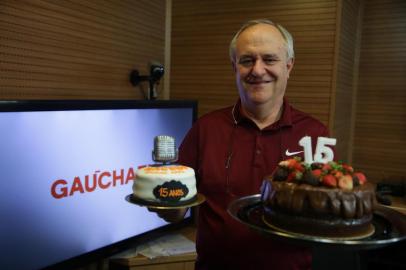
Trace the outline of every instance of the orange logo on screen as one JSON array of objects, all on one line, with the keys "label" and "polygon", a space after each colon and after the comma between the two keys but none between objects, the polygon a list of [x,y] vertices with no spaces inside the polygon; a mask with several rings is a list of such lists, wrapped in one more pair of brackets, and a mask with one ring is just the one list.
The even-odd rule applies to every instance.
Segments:
[{"label": "orange logo on screen", "polygon": [[60,179],[56,180],[52,183],[50,191],[52,196],[56,199],[59,199],[75,195],[81,193],[92,192],[99,188],[100,189],[106,189],[114,187],[120,185],[125,185],[129,183],[129,181],[133,181],[135,175],[134,170],[131,166],[128,170],[120,169],[119,171],[113,170],[112,172],[108,171],[101,171],[97,170],[93,175],[86,175],[83,177],[76,176],[71,183],[64,179]]}]

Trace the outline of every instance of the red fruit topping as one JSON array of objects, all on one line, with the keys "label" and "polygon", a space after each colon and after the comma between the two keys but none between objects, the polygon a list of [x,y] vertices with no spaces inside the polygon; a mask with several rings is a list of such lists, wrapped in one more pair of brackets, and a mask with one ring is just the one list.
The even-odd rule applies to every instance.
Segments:
[{"label": "red fruit topping", "polygon": [[348,190],[352,190],[353,188],[353,181],[351,176],[347,174],[342,176],[338,179],[338,186],[342,189]]},{"label": "red fruit topping", "polygon": [[313,171],[312,169],[312,173],[315,177],[320,178],[321,174],[322,174],[322,170],[320,169],[314,169]]},{"label": "red fruit topping", "polygon": [[353,167],[347,164],[342,164],[342,166],[345,172],[349,173],[353,173],[354,171]]},{"label": "red fruit topping", "polygon": [[351,190],[355,187],[365,184],[367,180],[364,174],[360,172],[354,172],[353,167],[348,164],[332,161],[325,164],[321,163],[316,163],[308,164],[301,162],[300,158],[297,157],[289,159],[280,162],[278,167],[273,175],[273,179],[277,181],[283,181],[294,182],[298,184],[302,183],[317,186],[321,185],[333,188],[339,188],[345,190]]},{"label": "red fruit topping", "polygon": [[358,178],[359,184],[361,185],[365,184],[366,180],[367,181],[366,177],[363,173],[359,172],[357,172],[353,174],[354,176]]},{"label": "red fruit topping", "polygon": [[338,179],[342,176],[345,175],[340,171],[333,171],[332,174],[333,175]]},{"label": "red fruit topping", "polygon": [[303,172],[305,171],[305,167],[300,163],[296,162],[298,163],[296,163],[293,165],[293,169],[298,171]]},{"label": "red fruit topping", "polygon": [[333,187],[337,187],[337,181],[335,177],[331,175],[325,175],[322,179],[322,183],[324,186]]},{"label": "red fruit topping", "polygon": [[291,162],[292,164],[291,160],[293,159],[287,159],[289,160],[284,160],[280,162],[279,163],[278,165],[282,167],[289,168],[291,168]]},{"label": "red fruit topping", "polygon": [[330,171],[332,168],[330,164],[327,163],[323,165],[322,170],[325,171]]},{"label": "red fruit topping", "polygon": [[286,181],[290,182],[295,180],[296,178],[296,172],[293,172],[289,173],[289,174],[286,179]]},{"label": "red fruit topping", "polygon": [[298,165],[300,165],[298,161],[295,159],[294,158],[286,160],[288,161],[288,168],[293,169]]}]

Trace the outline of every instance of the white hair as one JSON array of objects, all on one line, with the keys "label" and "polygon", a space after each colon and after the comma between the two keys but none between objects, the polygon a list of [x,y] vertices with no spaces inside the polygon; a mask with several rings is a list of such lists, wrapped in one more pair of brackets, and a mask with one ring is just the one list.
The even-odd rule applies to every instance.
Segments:
[{"label": "white hair", "polygon": [[291,34],[282,26],[267,19],[259,19],[255,20],[252,20],[245,23],[238,31],[234,36],[230,43],[229,50],[229,55],[232,62],[236,61],[235,60],[236,43],[238,38],[243,31],[252,26],[259,24],[267,24],[276,27],[281,34],[284,39],[287,52],[287,59],[289,60],[294,58],[293,38]]}]

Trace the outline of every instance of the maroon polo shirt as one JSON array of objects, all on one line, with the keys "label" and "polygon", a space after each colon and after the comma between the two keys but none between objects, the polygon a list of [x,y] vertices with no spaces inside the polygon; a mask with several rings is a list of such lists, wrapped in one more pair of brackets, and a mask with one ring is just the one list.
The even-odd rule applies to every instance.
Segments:
[{"label": "maroon polo shirt", "polygon": [[[313,150],[319,136],[328,136],[328,130],[322,123],[308,115],[293,108],[285,98],[281,119],[275,123],[261,130],[249,119],[243,116],[240,111],[241,105],[240,101],[234,106],[215,111],[200,118],[194,125],[185,138],[180,148],[179,162],[195,169],[198,181],[198,191],[206,196],[206,202],[200,206],[198,219],[197,244],[198,259],[196,265],[196,269],[256,269],[311,269],[311,254],[308,249],[287,244],[269,239],[250,229],[236,220],[227,213],[227,206],[234,200],[240,197],[259,193],[260,186],[264,177],[272,173],[279,162],[290,157],[286,156],[286,151],[295,152],[303,150],[298,141],[305,136],[312,136]],[[303,154],[297,155],[303,158]]]}]

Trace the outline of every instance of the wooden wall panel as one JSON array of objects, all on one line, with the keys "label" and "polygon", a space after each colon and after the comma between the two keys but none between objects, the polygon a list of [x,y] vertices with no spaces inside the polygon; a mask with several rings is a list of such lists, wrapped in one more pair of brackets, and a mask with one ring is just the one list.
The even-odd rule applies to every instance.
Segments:
[{"label": "wooden wall panel", "polygon": [[[153,61],[164,62],[165,42],[165,1],[157,0],[129,1],[131,0],[113,1],[83,0],[27,0],[23,1],[3,0],[0,5],[0,99],[135,99],[144,98],[139,87],[135,88],[129,83],[129,74],[132,69],[138,69],[142,73],[148,72],[148,62]],[[140,86],[147,90],[147,84]]]},{"label": "wooden wall panel", "polygon": [[360,60],[359,79],[356,114],[354,149],[354,165],[367,172],[374,181],[379,181],[386,178],[392,178],[405,181],[405,166],[403,160],[406,155],[406,49],[406,2],[402,0],[369,0],[365,3]]},{"label": "wooden wall panel", "polygon": [[171,68],[171,98],[180,98],[197,99],[199,103],[199,111],[200,115],[218,108],[234,104],[237,98],[237,93],[234,76],[228,56],[228,46],[234,34],[246,20],[261,18],[269,18],[287,28],[293,35],[295,43],[296,62],[288,84],[287,95],[289,99],[296,107],[313,115],[325,123],[329,124],[332,79],[333,75],[337,5],[335,0],[279,0],[265,1],[255,0],[251,1],[235,0],[175,0],[172,4],[172,33]]},{"label": "wooden wall panel", "polygon": [[337,140],[336,151],[339,159],[348,163],[352,163],[352,157],[353,125],[353,119],[355,115],[354,111],[356,100],[355,94],[357,89],[358,67],[361,26],[362,1],[358,0],[342,0],[340,10],[341,16],[339,21],[338,36],[338,53],[336,71],[336,84],[333,88],[333,97],[331,105],[331,110],[333,121],[333,129],[332,134]]}]

